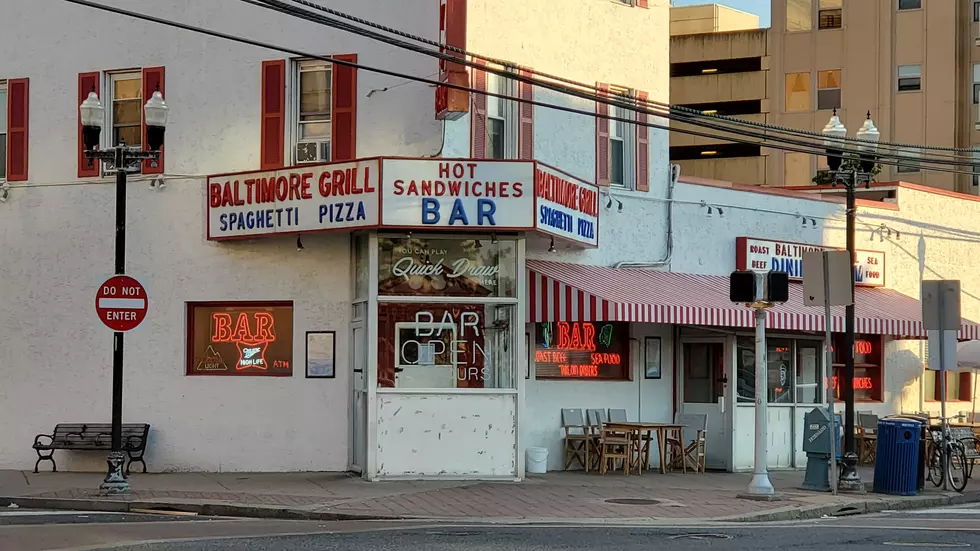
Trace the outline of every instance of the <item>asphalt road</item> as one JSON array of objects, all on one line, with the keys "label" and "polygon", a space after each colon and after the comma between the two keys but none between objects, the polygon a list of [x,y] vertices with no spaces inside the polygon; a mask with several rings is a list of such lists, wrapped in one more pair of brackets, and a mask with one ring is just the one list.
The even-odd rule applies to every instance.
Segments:
[{"label": "asphalt road", "polygon": [[898,512],[790,523],[748,524],[728,524],[696,527],[660,526],[656,527],[489,526],[429,525],[392,522],[319,522],[205,518],[189,516],[124,515],[108,513],[24,511],[11,514],[0,509],[0,551],[82,550],[111,549],[117,551],[282,551],[331,550],[380,551],[466,549],[470,551],[634,550],[653,549],[668,551],[780,551],[802,549],[825,551],[912,551],[980,548],[980,507]]}]

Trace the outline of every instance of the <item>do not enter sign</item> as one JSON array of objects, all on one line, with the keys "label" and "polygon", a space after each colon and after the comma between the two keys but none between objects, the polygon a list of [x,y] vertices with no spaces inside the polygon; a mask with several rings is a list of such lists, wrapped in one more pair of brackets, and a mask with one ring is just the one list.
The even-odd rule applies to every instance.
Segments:
[{"label": "do not enter sign", "polygon": [[106,326],[115,331],[128,331],[134,329],[144,320],[147,311],[148,301],[145,289],[138,281],[131,277],[123,275],[118,275],[109,279],[99,287],[96,297],[96,308],[99,318]]}]

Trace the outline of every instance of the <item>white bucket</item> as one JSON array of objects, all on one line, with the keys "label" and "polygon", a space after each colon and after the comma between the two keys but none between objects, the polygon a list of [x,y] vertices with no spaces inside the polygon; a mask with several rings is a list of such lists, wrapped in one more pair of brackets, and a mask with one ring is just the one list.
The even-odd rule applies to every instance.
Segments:
[{"label": "white bucket", "polygon": [[547,470],[548,449],[540,447],[528,447],[526,451],[527,460],[526,469],[528,473],[539,474],[544,474]]}]

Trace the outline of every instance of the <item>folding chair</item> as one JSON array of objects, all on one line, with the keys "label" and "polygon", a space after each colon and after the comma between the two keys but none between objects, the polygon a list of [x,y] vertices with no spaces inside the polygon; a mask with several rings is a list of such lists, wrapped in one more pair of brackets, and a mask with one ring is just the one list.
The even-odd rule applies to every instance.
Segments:
[{"label": "folding chair", "polygon": [[591,438],[586,425],[582,409],[562,409],[561,413],[564,436],[564,446],[563,450],[564,470],[568,470],[572,463],[577,460],[587,472],[589,468],[589,443]]}]

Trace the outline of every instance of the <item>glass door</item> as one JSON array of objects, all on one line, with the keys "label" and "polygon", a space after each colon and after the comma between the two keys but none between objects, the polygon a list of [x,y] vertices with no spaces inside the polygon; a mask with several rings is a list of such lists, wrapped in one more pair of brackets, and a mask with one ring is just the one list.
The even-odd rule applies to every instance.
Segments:
[{"label": "glass door", "polygon": [[725,395],[728,383],[725,371],[725,342],[721,340],[702,342],[684,342],[682,346],[683,356],[683,414],[707,414],[706,459],[706,468],[728,470],[730,448],[728,434],[725,428]]}]

